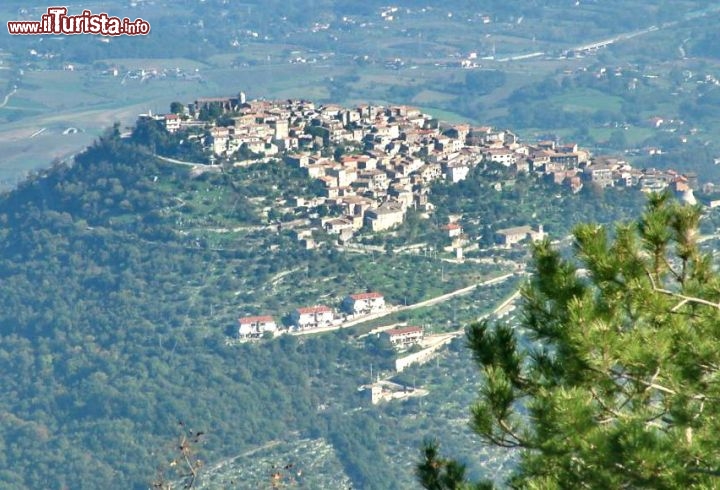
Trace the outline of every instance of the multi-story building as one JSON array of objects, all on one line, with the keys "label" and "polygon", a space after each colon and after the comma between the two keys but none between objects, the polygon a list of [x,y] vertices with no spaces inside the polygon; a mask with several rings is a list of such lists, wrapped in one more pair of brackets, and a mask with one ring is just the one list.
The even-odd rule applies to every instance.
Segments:
[{"label": "multi-story building", "polygon": [[247,338],[258,337],[267,332],[273,333],[277,331],[278,327],[272,316],[251,316],[238,319],[238,336],[241,338]]},{"label": "multi-story building", "polygon": [[299,308],[294,311],[291,316],[293,325],[296,329],[302,330],[330,326],[334,319],[334,313],[330,308],[324,305],[319,305],[310,307]]},{"label": "multi-story building", "polygon": [[393,346],[403,348],[421,342],[424,336],[423,330],[421,327],[413,326],[399,328],[388,330],[383,332],[387,337]]},{"label": "multi-story building", "polygon": [[350,314],[371,314],[384,311],[386,306],[385,303],[384,296],[377,292],[369,292],[365,293],[352,294],[346,297],[343,302],[343,309]]},{"label": "multi-story building", "polygon": [[370,228],[374,232],[386,230],[403,222],[405,212],[405,208],[401,203],[393,201],[388,201],[377,207],[368,209],[365,214],[365,222]]},{"label": "multi-story building", "polygon": [[523,241],[527,239],[534,240],[541,240],[545,235],[542,224],[535,231],[531,226],[527,226],[522,226],[498,230],[496,233],[497,242],[502,245],[509,247],[515,244]]}]

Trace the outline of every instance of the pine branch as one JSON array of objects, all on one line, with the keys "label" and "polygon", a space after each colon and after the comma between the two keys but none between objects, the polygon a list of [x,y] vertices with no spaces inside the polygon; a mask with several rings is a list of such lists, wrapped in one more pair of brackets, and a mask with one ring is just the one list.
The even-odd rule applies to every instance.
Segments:
[{"label": "pine branch", "polygon": [[720,309],[720,303],[716,303],[700,298],[685,295],[662,288],[658,287],[650,272],[646,271],[648,277],[651,282],[653,291],[673,297],[681,300],[681,302],[670,310],[672,313],[678,309],[684,304],[688,302],[700,304],[711,307],[716,309]]},{"label": "pine branch", "polygon": [[[658,288],[654,288],[654,291],[680,299],[685,303],[690,302],[712,307],[716,309],[720,309],[720,303],[716,303],[700,298],[689,296],[684,295],[677,293],[664,289]],[[678,303],[671,311],[675,310],[681,307],[682,305]]]},{"label": "pine branch", "polygon": [[[684,284],[684,279],[682,275],[674,270],[667,257],[668,256],[664,256],[663,259],[665,264],[667,268],[671,274],[680,284]],[[684,266],[683,269],[684,271]]]},{"label": "pine branch", "polygon": [[505,438],[500,439],[490,434],[482,434],[483,437],[487,438],[488,441],[497,446],[508,449],[525,448],[520,444],[516,442],[509,441]]},{"label": "pine branch", "polygon": [[650,382],[636,376],[633,376],[626,373],[616,371],[611,369],[609,372],[618,378],[623,379],[637,383],[648,388],[652,388],[665,393],[673,395],[677,395],[677,392],[671,389],[658,384],[651,381]]},{"label": "pine branch", "polygon": [[[651,417],[645,420],[645,425],[654,427],[660,429],[664,431],[668,429],[668,427],[674,425],[669,421],[662,418],[667,415],[668,411],[664,410],[658,414]],[[662,425],[656,421],[659,419],[663,419],[664,422],[666,422],[666,425]]]},{"label": "pine branch", "polygon": [[689,473],[697,473],[712,476],[720,477],[720,470],[713,470],[702,468],[688,468]]},{"label": "pine branch", "polygon": [[654,383],[657,379],[660,373],[660,366],[658,366],[655,372],[651,378],[651,382]]},{"label": "pine branch", "polygon": [[689,300],[685,299],[684,299],[670,310],[673,313],[675,313],[681,308],[689,302]]},{"label": "pine branch", "polygon": [[498,424],[503,431],[510,437],[515,440],[514,444],[518,447],[530,448],[530,446],[527,441],[525,441],[522,437],[518,436],[512,428],[507,423],[504,419],[499,419]]},{"label": "pine branch", "polygon": [[[606,404],[603,400],[597,393],[594,388],[590,387],[590,392],[593,399],[595,399],[603,410],[611,415],[615,418],[618,419],[622,418],[622,414],[614,410]],[[602,423],[607,423],[610,421],[604,419]]]}]

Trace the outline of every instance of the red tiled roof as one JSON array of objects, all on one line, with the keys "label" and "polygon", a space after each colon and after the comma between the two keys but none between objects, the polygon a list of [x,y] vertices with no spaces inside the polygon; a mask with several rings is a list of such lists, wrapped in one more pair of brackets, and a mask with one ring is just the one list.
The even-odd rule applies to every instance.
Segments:
[{"label": "red tiled roof", "polygon": [[359,300],[372,299],[383,298],[383,295],[377,292],[369,292],[365,293],[359,293],[350,295],[350,297],[354,300]]},{"label": "red tiled roof", "polygon": [[303,314],[320,313],[331,312],[330,308],[324,305],[319,305],[315,306],[302,308],[298,308],[297,311],[298,313]]},{"label": "red tiled roof", "polygon": [[168,114],[164,116],[165,120],[174,120],[179,119],[179,116],[176,114]]},{"label": "red tiled roof", "polygon": [[238,320],[240,324],[249,324],[263,322],[270,322],[274,321],[272,316],[251,316],[249,317],[245,317]]},{"label": "red tiled roof", "polygon": [[459,225],[456,223],[451,223],[444,226],[443,227],[444,230],[453,230],[460,229],[460,225]]},{"label": "red tiled roof", "polygon": [[422,333],[422,327],[410,326],[401,328],[388,330],[386,333],[391,336],[397,335],[401,335],[411,333]]}]

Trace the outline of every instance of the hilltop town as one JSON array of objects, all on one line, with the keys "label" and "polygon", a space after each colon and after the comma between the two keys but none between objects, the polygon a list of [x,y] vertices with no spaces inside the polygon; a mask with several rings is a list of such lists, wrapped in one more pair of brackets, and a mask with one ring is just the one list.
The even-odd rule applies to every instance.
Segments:
[{"label": "hilltop town", "polygon": [[[366,236],[386,232],[402,224],[410,208],[428,216],[434,210],[429,198],[432,183],[442,178],[452,184],[467,178],[476,166],[496,166],[515,176],[523,174],[546,180],[571,193],[579,193],[586,185],[592,188],[625,187],[647,192],[670,188],[688,202],[696,202],[692,191],[698,187],[696,174],[683,175],[671,170],[637,169],[621,158],[595,155],[575,144],[552,141],[524,142],[512,131],[466,124],[446,124],[414,107],[367,105],[349,108],[333,105],[318,105],[306,100],[247,100],[242,92],[235,97],[198,99],[189,104],[173,103],[170,114],[140,116],[163,126],[170,134],[183,134],[199,143],[210,164],[201,170],[220,170],[227,166],[251,166],[259,162],[285,164],[300,169],[318,184],[318,194],[311,198],[296,196],[280,201],[281,210],[302,218],[278,220],[265,215],[271,229],[292,231],[294,237],[308,250],[320,244],[319,232],[345,246],[362,234]],[[322,303],[294,309],[280,325],[272,315],[249,316],[238,319],[237,337],[244,340],[287,333],[301,334],[338,328],[394,310],[378,291],[347,295],[338,311]],[[547,235],[541,222],[495,230],[493,240],[497,248],[510,249],[523,242],[541,239]],[[467,235],[460,217],[452,217],[441,227],[455,260],[462,261],[466,250],[477,248],[477,237]],[[491,184],[500,192],[505,182],[499,180]],[[321,206],[331,211],[319,214]]]},{"label": "hilltop town", "polygon": [[[683,175],[672,170],[638,169],[620,157],[595,156],[575,144],[552,141],[524,142],[512,131],[466,124],[446,124],[414,107],[367,105],[349,108],[333,105],[318,105],[306,100],[247,100],[242,92],[235,97],[198,99],[187,105],[173,103],[174,113],[146,117],[162,123],[169,133],[184,131],[200,141],[211,163],[224,163],[245,166],[260,161],[282,160],[287,164],[303,169],[309,177],[322,183],[322,194],[312,199],[297,198],[282,204],[289,210],[307,209],[307,219],[281,224],[295,230],[298,238],[310,249],[314,246],[312,230],[316,224],[344,244],[363,228],[372,232],[382,232],[401,224],[409,208],[432,212],[432,204],[428,198],[431,183],[439,178],[454,183],[464,180],[476,165],[500,164],[515,174],[533,174],[577,194],[586,185],[602,188],[613,186],[631,187],[647,192],[671,188],[689,202],[696,202],[692,190],[699,188],[696,174]],[[511,245],[525,239],[544,237],[542,225],[498,231],[496,238],[499,244]],[[462,241],[463,231],[460,223],[446,223],[447,236]],[[324,203],[336,212],[322,218],[312,214],[312,210]]]}]

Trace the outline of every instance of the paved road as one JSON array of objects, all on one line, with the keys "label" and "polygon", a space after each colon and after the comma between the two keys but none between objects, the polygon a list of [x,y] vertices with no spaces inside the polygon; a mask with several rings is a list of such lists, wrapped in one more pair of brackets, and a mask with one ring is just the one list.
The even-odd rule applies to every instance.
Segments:
[{"label": "paved road", "polygon": [[487,286],[497,284],[505,281],[516,275],[513,273],[509,273],[467,287],[407,306],[398,306],[389,308],[385,311],[372,315],[365,316],[342,323],[343,324],[323,328],[319,328],[296,332],[291,332],[292,335],[304,335],[329,332],[353,326],[373,320],[382,318],[398,312],[431,306],[447,301],[457,296],[468,294],[480,286]]},{"label": "paved road", "polygon": [[458,296],[470,293],[479,286],[486,286],[500,283],[505,281],[514,276],[514,273],[510,273],[489,280],[454,291],[446,294],[404,307],[401,307],[401,310],[408,310],[430,306],[441,303]]},{"label": "paved road", "polygon": [[9,101],[10,97],[14,95],[17,91],[16,87],[15,89],[14,87],[13,89],[10,93],[6,94],[2,102],[0,102],[0,108],[2,108],[6,106]]},{"label": "paved road", "polygon": [[[596,41],[592,41],[565,49],[565,52],[571,52],[586,51],[633,39],[633,38],[644,35],[664,29],[672,28],[684,21],[692,20],[714,14],[720,11],[720,6],[712,6],[705,9],[690,12],[684,15],[681,19],[665,23],[659,26],[655,25],[642,29],[618,34],[612,37]],[[540,57],[548,54],[544,52],[535,52],[528,54],[520,54],[512,55],[496,60],[500,62],[519,61]]]},{"label": "paved road", "polygon": [[182,165],[195,167],[198,166],[202,166],[204,167],[209,165],[205,163],[195,162],[191,162],[179,160],[155,154],[155,157],[166,162],[171,163]]}]

